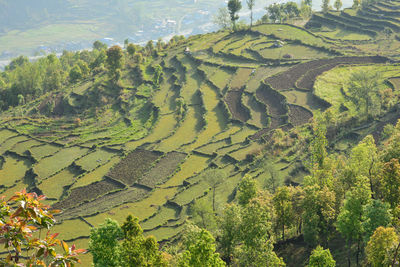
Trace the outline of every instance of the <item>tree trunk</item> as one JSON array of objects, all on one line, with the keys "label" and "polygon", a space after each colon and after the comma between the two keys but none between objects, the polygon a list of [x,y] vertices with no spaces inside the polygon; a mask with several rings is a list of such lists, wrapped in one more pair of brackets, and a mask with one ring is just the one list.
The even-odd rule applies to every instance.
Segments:
[{"label": "tree trunk", "polygon": [[285,240],[285,227],[283,223],[282,228],[282,238],[284,242]]},{"label": "tree trunk", "polygon": [[348,244],[348,267],[351,267],[351,242],[349,239]]},{"label": "tree trunk", "polygon": [[400,243],[399,243],[395,251],[395,253],[393,257],[392,266],[393,267],[395,266],[397,255],[398,255],[398,251],[400,247]]},{"label": "tree trunk", "polygon": [[253,24],[253,9],[251,9],[251,16],[250,14],[251,21],[250,28],[252,28]]},{"label": "tree trunk", "polygon": [[359,260],[360,246],[360,240],[357,241],[357,245],[356,260],[356,265],[359,266]]}]

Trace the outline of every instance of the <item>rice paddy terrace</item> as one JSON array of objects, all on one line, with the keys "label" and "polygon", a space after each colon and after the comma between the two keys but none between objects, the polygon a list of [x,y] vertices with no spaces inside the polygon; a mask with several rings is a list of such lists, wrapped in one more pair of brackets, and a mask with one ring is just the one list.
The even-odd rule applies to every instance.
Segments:
[{"label": "rice paddy terrace", "polygon": [[[189,37],[185,42],[166,51],[161,55],[135,68],[126,67],[123,72],[121,93],[117,95],[106,86],[106,75],[101,73],[71,88],[66,88],[1,114],[0,147],[0,175],[1,193],[7,196],[25,187],[48,196],[48,203],[62,210],[55,231],[62,231],[62,238],[76,243],[81,247],[87,246],[90,228],[99,224],[109,217],[122,222],[129,212],[139,217],[145,233],[155,235],[159,241],[167,241],[179,234],[189,214],[188,207],[196,199],[211,198],[210,186],[202,175],[208,168],[217,167],[224,170],[228,178],[216,187],[216,202],[219,209],[234,198],[236,185],[247,172],[261,181],[271,175],[253,164],[252,157],[263,149],[274,131],[281,128],[284,132],[305,129],[316,111],[332,110],[338,116],[349,116],[353,109],[346,101],[346,91],[341,87],[351,70],[359,68],[378,68],[383,72],[387,87],[395,93],[400,93],[400,68],[395,64],[400,46],[397,35],[400,30],[400,4],[395,2],[374,5],[362,11],[345,10],[341,13],[315,14],[308,24],[308,29],[282,24],[257,25],[250,30],[233,33],[225,31]],[[304,175],[302,161],[306,155],[293,146],[274,158],[273,163],[285,182],[299,183]],[[391,121],[399,116],[392,113],[338,140],[336,149],[347,149],[349,135],[352,140],[381,131],[385,120]],[[28,115],[44,106],[50,97],[60,104],[76,113],[73,118],[61,116],[45,117]],[[96,90],[105,96],[96,116],[91,116],[83,109]],[[164,75],[159,88],[153,85],[152,77],[155,65],[161,65]],[[112,104],[106,102],[114,97]]]}]

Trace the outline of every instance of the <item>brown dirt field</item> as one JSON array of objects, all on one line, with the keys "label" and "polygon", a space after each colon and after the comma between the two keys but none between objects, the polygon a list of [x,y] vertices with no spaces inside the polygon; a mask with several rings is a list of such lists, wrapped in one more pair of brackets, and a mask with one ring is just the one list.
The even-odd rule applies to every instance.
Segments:
[{"label": "brown dirt field", "polygon": [[267,107],[268,114],[273,117],[276,117],[281,116],[286,114],[287,112],[285,105],[283,104],[284,102],[285,97],[264,85],[259,88],[256,93],[257,98],[264,103]]},{"label": "brown dirt field", "polygon": [[299,126],[308,123],[309,121],[313,116],[312,112],[311,112],[305,108],[297,105],[289,105],[289,119],[290,123],[294,126]]},{"label": "brown dirt field", "polygon": [[228,91],[225,100],[232,115],[233,119],[239,120],[245,122],[250,119],[250,114],[249,116],[248,112],[241,103],[242,91]]},{"label": "brown dirt field", "polygon": [[144,174],[150,169],[152,165],[162,154],[158,152],[149,151],[145,150],[136,150],[131,152],[128,156],[118,163],[108,174],[108,176],[127,185],[132,185],[138,181],[142,176]]}]

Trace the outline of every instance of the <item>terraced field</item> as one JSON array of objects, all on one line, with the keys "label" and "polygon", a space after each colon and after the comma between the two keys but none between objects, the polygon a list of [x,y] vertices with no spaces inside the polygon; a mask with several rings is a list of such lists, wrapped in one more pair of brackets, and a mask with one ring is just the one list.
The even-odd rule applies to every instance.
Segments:
[{"label": "terraced field", "polygon": [[[146,233],[155,235],[161,241],[172,239],[180,232],[189,214],[188,209],[195,199],[210,198],[210,185],[201,177],[205,171],[215,166],[226,171],[227,179],[216,187],[217,207],[221,208],[234,197],[236,187],[245,173],[250,172],[258,177],[265,176],[262,169],[255,169],[253,159],[263,150],[278,128],[294,137],[298,131],[305,131],[315,111],[332,110],[339,116],[350,116],[354,110],[346,98],[346,90],[337,80],[360,68],[381,69],[385,83],[394,93],[400,90],[400,71],[393,61],[397,56],[394,52],[400,44],[394,37],[379,57],[370,51],[383,40],[382,27],[398,32],[400,17],[394,10],[399,6],[396,1],[390,4],[376,4],[355,13],[351,10],[329,14],[316,14],[307,25],[307,29],[288,25],[272,24],[257,25],[250,30],[233,33],[222,31],[205,35],[193,36],[142,64],[139,68],[124,70],[123,86],[118,101],[105,105],[96,116],[87,116],[80,110],[85,100],[94,88],[103,90],[104,95],[114,99],[115,92],[109,91],[104,74],[62,91],[65,100],[81,119],[79,123],[69,117],[30,118],[28,104],[24,116],[12,117],[12,110],[1,115],[0,144],[0,191],[7,196],[25,187],[48,196],[48,203],[65,211],[57,217],[62,224],[57,225],[57,230],[69,233],[74,224],[82,226],[83,230],[70,236],[86,246],[90,227],[97,225],[108,217],[122,221],[129,212],[139,217]],[[276,159],[276,166],[285,182],[301,182],[291,172],[300,166],[304,156],[289,149]],[[158,88],[151,83],[154,65],[161,65],[164,75]],[[129,74],[139,72],[144,78],[129,79]],[[363,29],[358,32],[351,27],[343,27],[351,24]],[[341,102],[348,111],[342,111]]]}]

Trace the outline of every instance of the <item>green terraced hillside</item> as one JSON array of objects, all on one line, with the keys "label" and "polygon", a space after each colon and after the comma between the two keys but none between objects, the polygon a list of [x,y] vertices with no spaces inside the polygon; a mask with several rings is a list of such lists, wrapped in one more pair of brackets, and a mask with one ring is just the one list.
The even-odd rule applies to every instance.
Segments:
[{"label": "green terraced hillside", "polygon": [[[232,33],[228,31],[193,36],[136,65],[127,59],[117,91],[109,85],[105,70],[81,82],[47,94],[36,100],[0,113],[0,170],[1,194],[8,196],[24,188],[48,195],[47,203],[62,210],[55,230],[62,233],[61,237],[82,247],[87,246],[90,228],[103,222],[105,218],[112,218],[122,222],[129,212],[139,217],[146,234],[155,236],[160,241],[170,240],[179,234],[190,214],[187,209],[194,200],[211,197],[211,186],[202,176],[208,169],[218,167],[229,177],[216,186],[216,202],[218,210],[234,198],[237,184],[246,173],[252,174],[262,185],[272,174],[260,166],[257,156],[262,152],[267,153],[280,177],[278,183],[299,184],[306,171],[304,163],[308,153],[301,148],[311,139],[299,140],[300,132],[307,137],[314,114],[327,112],[337,119],[338,125],[347,125],[346,133],[334,133],[329,136],[336,151],[345,151],[355,142],[371,132],[378,139],[385,123],[394,123],[400,115],[390,110],[363,127],[351,123],[357,112],[347,98],[346,90],[343,86],[351,73],[360,69],[380,69],[387,88],[397,97],[400,93],[400,68],[397,62],[399,48],[400,14],[393,10],[400,7],[400,2],[377,4],[359,11],[347,9],[339,13],[315,14],[305,28],[283,24],[261,24],[248,30]],[[74,115],[62,116],[44,116],[37,113],[50,99],[60,99],[60,103]],[[271,144],[282,131],[291,141],[277,152],[271,153]],[[85,109],[94,94],[99,93],[104,97],[93,113]],[[159,86],[154,85],[153,76],[157,65],[161,65],[163,77]]]}]

